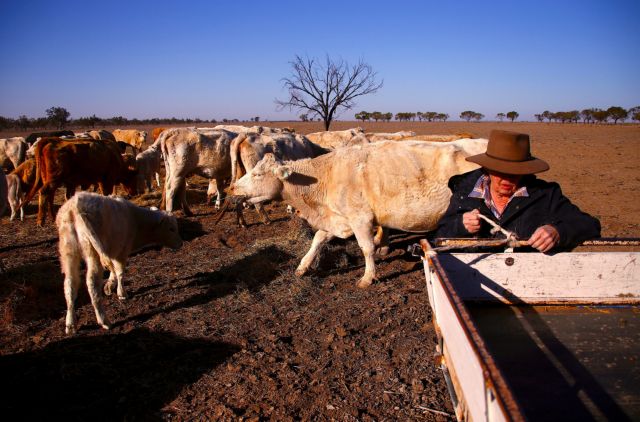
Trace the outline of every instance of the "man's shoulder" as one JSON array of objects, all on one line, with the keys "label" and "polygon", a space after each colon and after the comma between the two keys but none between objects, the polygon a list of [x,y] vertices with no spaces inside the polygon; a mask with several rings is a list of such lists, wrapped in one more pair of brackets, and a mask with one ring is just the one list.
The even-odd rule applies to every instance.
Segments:
[{"label": "man's shoulder", "polygon": [[448,185],[449,189],[453,192],[459,191],[461,189],[468,189],[470,191],[483,173],[483,169],[477,169],[461,174],[452,176],[448,181]]}]

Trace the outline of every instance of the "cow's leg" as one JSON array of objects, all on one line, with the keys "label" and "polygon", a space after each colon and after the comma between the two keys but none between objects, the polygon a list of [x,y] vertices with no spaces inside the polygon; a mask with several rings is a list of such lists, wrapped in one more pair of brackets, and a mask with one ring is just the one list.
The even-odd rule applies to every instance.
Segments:
[{"label": "cow's leg", "polygon": [[224,189],[223,183],[222,179],[215,179],[215,181],[217,192],[217,196],[215,204],[215,209],[218,210],[220,209],[222,202],[222,197]]},{"label": "cow's leg", "polygon": [[302,259],[300,263],[295,272],[296,276],[301,276],[305,274],[310,266],[313,262],[321,248],[330,240],[334,237],[331,233],[323,230],[318,230],[315,234],[310,249]]},{"label": "cow's leg", "polygon": [[102,300],[103,296],[100,287],[102,284],[102,276],[103,268],[96,252],[92,251],[87,258],[87,271],[86,280],[87,286],[98,324],[103,328],[109,330],[110,326],[108,322],[102,306]]},{"label": "cow's leg", "polygon": [[47,207],[49,212],[53,217],[53,199],[55,191],[51,186],[47,184],[41,188],[39,195],[38,205],[37,226],[43,226],[46,219]]},{"label": "cow's leg", "polygon": [[124,300],[128,298],[128,296],[125,291],[123,283],[124,271],[126,263],[114,260],[113,259],[114,271],[115,269],[115,274],[117,281],[117,295],[120,300]]},{"label": "cow's leg", "polygon": [[[62,267],[65,272],[64,287],[64,291],[67,307],[65,326],[65,334],[72,334],[76,332],[75,307],[75,302],[81,283],[80,270],[81,258],[76,248],[69,248],[71,249],[61,251],[61,255]],[[69,243],[66,244],[70,247]]]},{"label": "cow's leg", "polygon": [[363,253],[365,260],[365,274],[356,285],[360,288],[365,288],[371,285],[376,276],[374,257],[375,248],[374,241],[372,234],[373,228],[371,224],[362,224],[352,227],[354,234]]},{"label": "cow's leg", "polygon": [[236,205],[235,208],[236,215],[237,221],[239,227],[246,228],[247,226],[243,213],[243,206],[240,200]]},{"label": "cow's leg", "polygon": [[165,193],[164,198],[166,212],[173,213],[175,204],[175,200],[177,192],[176,186],[178,185],[176,178],[170,176],[166,178],[165,183],[165,187],[164,191]]},{"label": "cow's leg", "polygon": [[388,255],[389,251],[389,230],[382,227],[383,226],[378,226],[376,232],[374,239],[374,244],[377,248],[377,252],[380,256],[384,256]]},{"label": "cow's leg", "polygon": [[265,225],[270,225],[271,221],[269,217],[262,204],[255,204],[255,207],[257,212],[260,216],[262,220]]},{"label": "cow's leg", "polygon": [[116,275],[114,271],[110,271],[110,274],[108,279],[104,281],[103,291],[106,296],[111,296],[113,292],[113,287],[117,282]]},{"label": "cow's leg", "polygon": [[157,185],[158,189],[159,188],[161,187],[160,178],[160,174],[157,172],[155,172],[155,178]]},{"label": "cow's leg", "polygon": [[184,178],[180,178],[181,182],[179,184],[178,193],[178,197],[180,201],[181,206],[185,215],[188,216],[192,216],[193,214],[188,205],[186,197],[187,190],[186,185],[186,179]]}]

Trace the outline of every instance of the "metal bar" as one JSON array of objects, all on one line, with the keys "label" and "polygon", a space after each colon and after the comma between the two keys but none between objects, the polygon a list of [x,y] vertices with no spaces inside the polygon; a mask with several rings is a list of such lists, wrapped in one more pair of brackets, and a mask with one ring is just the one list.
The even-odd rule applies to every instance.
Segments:
[{"label": "metal bar", "polygon": [[[640,246],[640,238],[601,238],[597,239],[587,240],[579,244],[582,246]],[[444,246],[458,246],[463,247],[467,245],[478,243],[480,241],[484,241],[488,242],[493,241],[499,242],[504,239],[493,239],[471,238],[436,238],[434,241],[435,246],[439,247]],[[518,246],[525,246],[527,245],[526,241],[519,241]]]}]

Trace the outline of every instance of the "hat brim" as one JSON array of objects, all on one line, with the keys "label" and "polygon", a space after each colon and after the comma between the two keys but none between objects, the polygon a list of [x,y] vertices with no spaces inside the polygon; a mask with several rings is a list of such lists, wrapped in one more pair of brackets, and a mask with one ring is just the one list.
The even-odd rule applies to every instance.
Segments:
[{"label": "hat brim", "polygon": [[522,175],[533,174],[543,172],[549,170],[549,165],[544,161],[540,159],[534,158],[524,161],[515,161],[511,162],[494,158],[484,153],[465,158],[467,161],[475,163],[489,170],[495,171],[507,174]]}]

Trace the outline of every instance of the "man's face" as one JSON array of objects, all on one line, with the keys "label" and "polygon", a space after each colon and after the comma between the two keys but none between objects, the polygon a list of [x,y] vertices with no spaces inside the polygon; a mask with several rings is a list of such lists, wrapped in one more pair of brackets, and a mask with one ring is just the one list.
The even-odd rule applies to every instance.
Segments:
[{"label": "man's face", "polygon": [[490,188],[492,192],[501,196],[511,197],[519,187],[519,184],[522,178],[522,175],[515,175],[507,174],[489,170],[488,172],[490,179]]}]

